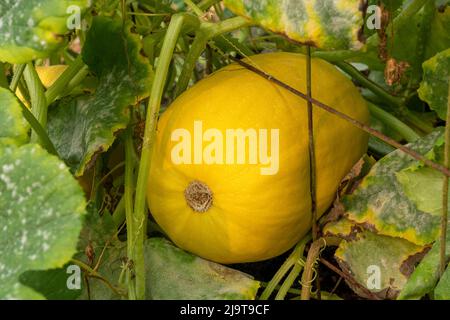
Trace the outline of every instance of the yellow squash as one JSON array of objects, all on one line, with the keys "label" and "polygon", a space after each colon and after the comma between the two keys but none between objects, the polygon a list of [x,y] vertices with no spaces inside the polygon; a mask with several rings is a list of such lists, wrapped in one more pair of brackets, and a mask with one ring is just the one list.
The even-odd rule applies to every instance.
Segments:
[{"label": "yellow squash", "polygon": [[[277,256],[290,248],[310,230],[311,222],[310,180],[308,148],[307,105],[304,100],[241,66],[232,64],[201,81],[178,98],[160,118],[149,177],[148,200],[151,212],[158,223],[178,246],[202,257],[221,263],[237,263],[259,261]],[[317,165],[317,191],[318,213],[322,214],[332,203],[341,180],[366,151],[368,138],[366,134],[332,114],[314,107],[314,129]],[[313,97],[358,120],[367,123],[369,118],[368,109],[358,90],[352,82],[331,65],[323,60],[312,59],[312,87]],[[250,58],[251,63],[301,91],[306,93],[306,59],[304,55],[289,53],[259,54]]]},{"label": "yellow squash", "polygon": [[[69,66],[65,65],[55,65],[51,66],[38,66],[35,68],[38,75],[44,87],[47,89],[56,81],[67,68]],[[21,101],[27,105],[28,105],[19,89],[17,89],[16,93],[18,97]]]}]

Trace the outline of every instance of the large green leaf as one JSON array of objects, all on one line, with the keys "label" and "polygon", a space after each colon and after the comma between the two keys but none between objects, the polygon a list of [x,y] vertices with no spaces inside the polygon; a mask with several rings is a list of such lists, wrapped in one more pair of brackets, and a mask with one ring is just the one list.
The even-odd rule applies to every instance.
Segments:
[{"label": "large green leaf", "polygon": [[124,28],[121,20],[102,17],[96,17],[88,34],[83,50],[83,58],[90,68],[99,78],[99,84],[95,93],[91,95],[67,98],[59,101],[50,108],[48,128],[49,134],[59,153],[77,176],[81,176],[96,154],[107,151],[115,140],[117,132],[125,128],[129,121],[129,106],[136,104],[140,97],[148,93],[151,85],[152,71],[148,62],[140,55],[141,45],[138,37],[130,32],[130,26]]},{"label": "large green leaf", "polygon": [[423,66],[424,73],[423,80],[419,89],[419,95],[422,100],[427,102],[432,109],[435,110],[441,119],[446,119],[449,92],[450,78],[450,48],[442,52],[441,52],[425,62]]},{"label": "large green leaf", "polygon": [[299,42],[312,44],[323,49],[349,49],[358,50],[364,45],[360,42],[359,36],[364,23],[363,14],[361,10],[361,1],[357,0],[337,0],[333,1],[325,0],[286,0],[282,1],[274,0],[225,0],[224,3],[230,10],[237,14],[251,19],[262,26],[276,33],[282,33],[291,39]]},{"label": "large green leaf", "polygon": [[[255,299],[256,294],[259,287],[259,282],[251,279],[248,275],[221,265],[199,258],[176,247],[167,240],[160,238],[151,238],[145,241],[146,279],[147,299],[192,300],[217,299],[221,300],[238,299]],[[126,247],[124,243],[115,242],[114,245],[110,245],[104,255],[104,259],[100,266],[99,272],[105,277],[117,288],[123,292],[123,283],[118,283],[126,265]],[[91,279],[90,284],[90,299],[117,299],[121,297],[97,279]],[[85,289],[82,299],[87,299],[87,293]]]},{"label": "large green leaf", "polygon": [[0,147],[0,216],[2,223],[0,237],[0,299],[12,299],[43,298],[40,294],[19,282],[19,276],[26,270],[44,270],[61,267],[72,257],[75,252],[79,233],[81,229],[82,218],[85,208],[85,202],[82,190],[70,174],[68,168],[57,158],[49,154],[37,145],[27,145],[20,147]]},{"label": "large green leaf", "polygon": [[[378,233],[389,236],[402,238],[420,245],[428,244],[436,240],[440,229],[440,217],[435,211],[431,212],[422,211],[426,206],[418,203],[416,199],[410,199],[404,189],[402,183],[397,179],[397,174],[403,170],[408,168],[420,166],[420,162],[415,160],[400,150],[396,150],[379,161],[370,171],[353,194],[343,198],[347,218],[359,224],[363,225],[370,230],[374,230]],[[434,133],[408,146],[414,150],[424,155],[433,150],[435,144],[443,134],[443,129],[437,129]],[[409,181],[408,183],[418,183]],[[413,179],[410,175],[408,178]]]},{"label": "large green leaf", "polygon": [[[95,264],[102,258],[102,252],[105,246],[114,246],[121,243],[117,239],[117,231],[115,227],[110,213],[106,212],[101,216],[94,204],[91,201],[87,209],[87,213],[84,217],[83,227],[79,237],[77,248],[77,254],[73,257],[80,260],[86,260],[85,252],[89,246],[93,253],[93,261],[84,261],[88,264]],[[73,300],[78,298],[82,294],[85,284],[84,280],[80,282],[80,288],[68,288],[67,283],[68,275],[67,271],[69,266],[73,265],[73,261],[60,268],[42,271],[27,271],[21,275],[20,281],[24,284],[43,294],[47,300]],[[111,291],[107,286],[99,287],[106,292]]]},{"label": "large green leaf", "polygon": [[5,61],[11,63],[24,63],[39,58],[47,57],[50,53],[62,45],[66,43],[67,26],[70,15],[77,12],[71,10],[77,8],[80,14],[89,6],[90,0],[2,0],[0,3],[0,61]]},{"label": "large green leaf", "polygon": [[191,299],[199,300],[212,299],[224,300],[249,299],[255,299],[256,294],[259,287],[259,282],[255,281],[245,274],[215,263],[202,259],[175,247],[169,242],[161,238],[153,238],[148,241],[146,248],[146,255],[148,267],[148,275],[147,288],[150,299],[180,300]]},{"label": "large green leaf", "polygon": [[21,108],[17,99],[13,93],[6,89],[0,87],[0,147],[5,145],[12,144],[19,145],[27,141],[28,126],[26,121],[23,116]]},{"label": "large green leaf", "polygon": [[[340,266],[350,274],[358,283],[367,288],[378,297],[382,299],[388,298],[389,299],[395,298],[403,288],[413,268],[414,257],[422,252],[425,248],[402,239],[379,235],[373,233],[368,231],[365,231],[357,234],[353,240],[346,240],[342,241],[335,254]],[[364,292],[360,292],[359,288],[348,283],[359,295],[365,296]],[[373,282],[371,277],[379,276],[379,283]],[[375,284],[375,288],[367,285],[369,284]]]}]

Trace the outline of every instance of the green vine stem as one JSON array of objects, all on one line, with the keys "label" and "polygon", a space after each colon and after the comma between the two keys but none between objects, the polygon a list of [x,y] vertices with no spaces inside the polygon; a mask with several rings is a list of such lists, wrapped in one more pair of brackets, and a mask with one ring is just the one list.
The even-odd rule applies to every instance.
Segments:
[{"label": "green vine stem", "polygon": [[[311,235],[309,234],[301,240],[296,246],[292,252],[286,260],[278,270],[274,276],[267,285],[262,293],[259,298],[259,300],[268,300],[273,292],[290,269],[297,263],[298,263],[303,254],[306,245],[311,239]],[[285,281],[283,291],[287,292],[286,288],[289,289],[293,284],[289,285],[289,281],[287,284]]]},{"label": "green vine stem", "polygon": [[368,89],[376,95],[406,120],[424,132],[429,133],[433,130],[433,126],[414,115],[411,111],[408,110],[404,103],[404,99],[397,97],[393,96],[388,92],[380,86],[369,79],[365,76],[349,63],[341,61],[337,61],[339,62],[334,62],[334,64],[358,82],[359,84]]},{"label": "green vine stem", "polygon": [[4,88],[8,88],[8,81],[6,76],[6,72],[5,65],[4,63],[0,62],[0,87]]},{"label": "green vine stem", "polygon": [[235,30],[250,24],[249,20],[241,17],[234,17],[217,23],[201,22],[200,26],[196,33],[195,38],[187,55],[177,84],[177,88],[175,93],[175,97],[179,96],[183,92],[185,91],[188,86],[194,70],[196,62],[202,53],[206,48],[208,41],[218,36]]},{"label": "green vine stem", "polygon": [[[446,248],[448,217],[448,207],[449,181],[449,177],[444,176],[442,199],[442,209],[441,227],[440,242],[440,272],[441,278],[446,268],[447,261],[446,260]],[[449,79],[449,84],[448,101],[445,134],[444,164],[445,167],[450,168],[450,77]]]},{"label": "green vine stem", "polygon": [[10,84],[10,89],[14,94],[18,88],[19,82],[22,76],[26,66],[25,64],[18,64],[20,65],[16,65],[14,69],[14,74],[12,80]]},{"label": "green vine stem", "polygon": [[136,298],[141,300],[145,298],[145,273],[144,250],[144,241],[145,237],[144,230],[147,221],[146,204],[147,185],[150,166],[150,162],[155,136],[157,123],[164,87],[167,77],[168,70],[170,65],[175,47],[183,26],[187,24],[194,26],[198,25],[199,21],[196,17],[185,13],[180,13],[172,16],[163,44],[157,66],[152,86],[151,93],[146,118],[145,128],[137,181],[133,220],[135,224],[133,231],[136,233],[131,237],[136,240],[131,257],[135,267]]},{"label": "green vine stem", "polygon": [[[45,95],[44,88],[34,67],[32,63],[28,62],[24,72],[24,76],[28,89],[30,95],[31,103],[31,109],[33,114],[43,128],[46,131],[47,119],[47,112],[48,106],[47,101]],[[33,132],[31,137],[31,141],[35,142],[39,140],[39,137]]]},{"label": "green vine stem", "polygon": [[416,132],[407,125],[391,114],[383,109],[369,102],[367,102],[369,110],[372,115],[373,116],[381,121],[390,128],[394,130],[398,133],[408,142],[413,142],[419,139],[421,137]]},{"label": "green vine stem", "polygon": [[106,278],[101,275],[95,270],[85,263],[81,261],[75,259],[71,259],[70,262],[78,266],[82,269],[87,273],[89,277],[92,277],[100,280],[101,281],[110,289],[116,294],[123,297],[123,293],[118,289],[111,284]]},{"label": "green vine stem", "polygon": [[46,92],[45,95],[48,105],[55,101],[58,96],[67,90],[67,86],[76,75],[85,67],[86,67],[80,54],[69,66],[54,83]]},{"label": "green vine stem", "polygon": [[202,0],[197,6],[202,10],[206,10],[216,4],[220,2],[222,0]]},{"label": "green vine stem", "polygon": [[54,145],[50,139],[46,131],[28,108],[19,100],[19,104],[22,110],[23,115],[25,119],[28,123],[39,140],[41,146],[45,149],[51,154],[55,155],[59,157],[58,153]]},{"label": "green vine stem", "polygon": [[[131,129],[128,127],[124,135],[125,157],[125,180],[124,185],[125,189],[123,198],[127,225],[127,253],[128,259],[134,261],[134,256],[138,232],[135,231],[135,227],[138,226],[134,219],[133,210],[133,197],[135,185],[134,176],[134,168],[135,170],[133,155],[133,137]],[[135,287],[132,276],[134,272],[132,268],[133,263],[131,263],[126,271],[126,276],[128,287],[128,298],[131,300],[136,300],[136,296]]]}]

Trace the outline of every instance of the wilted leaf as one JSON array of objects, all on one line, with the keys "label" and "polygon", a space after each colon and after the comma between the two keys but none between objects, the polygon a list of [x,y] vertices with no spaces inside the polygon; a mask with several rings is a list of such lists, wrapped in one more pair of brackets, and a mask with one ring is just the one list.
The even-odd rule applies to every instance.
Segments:
[{"label": "wilted leaf", "polygon": [[284,34],[291,39],[298,42],[311,44],[323,49],[346,49],[359,50],[363,45],[359,38],[364,22],[362,9],[360,0],[312,0],[308,1],[302,0],[287,0],[283,1],[273,0],[224,0],[225,6],[235,13],[251,19],[262,26],[274,32]]},{"label": "wilted leaf", "polygon": [[50,108],[48,128],[49,134],[59,153],[74,172],[76,176],[81,176],[96,154],[107,151],[114,141],[118,131],[125,128],[129,121],[129,106],[134,104],[138,101],[138,97],[147,94],[150,88],[152,72],[149,64],[140,54],[141,47],[138,36],[131,34],[129,26],[123,29],[121,20],[115,20],[103,17],[95,17],[83,50],[83,58],[90,68],[99,78],[99,84],[95,93],[88,96],[81,96],[74,98],[63,99]]},{"label": "wilted leaf", "polygon": [[223,300],[248,299],[255,299],[256,293],[259,287],[259,282],[253,280],[247,275],[216,263],[210,262],[183,251],[177,248],[167,241],[160,238],[152,238],[147,242],[146,251],[148,270],[148,275],[147,288],[150,299],[160,299],[179,300],[192,299],[196,300],[215,299]]},{"label": "wilted leaf", "polygon": [[0,299],[21,299],[42,298],[41,294],[19,283],[19,277],[25,270],[42,270],[61,267],[72,257],[75,252],[85,206],[85,201],[80,187],[70,174],[66,166],[55,157],[49,155],[37,145],[27,145],[20,147],[0,147],[0,214],[2,223],[0,235]]},{"label": "wilted leaf", "polygon": [[[436,240],[439,233],[440,217],[429,212],[421,211],[403,190],[403,186],[397,178],[397,173],[412,166],[420,166],[420,162],[416,160],[397,149],[379,161],[371,170],[353,194],[343,198],[347,218],[357,223],[363,225],[370,230],[376,230],[377,233],[394,237],[399,237],[420,245],[428,244]],[[414,150],[422,154],[429,152],[442,135],[442,129],[437,130],[421,140],[409,145]]]},{"label": "wilted leaf", "polygon": [[350,240],[355,238],[357,233],[361,231],[361,227],[360,227],[353,222],[345,218],[341,218],[341,219],[327,223],[324,227],[322,231],[325,236],[335,236],[344,239]]},{"label": "wilted leaf", "polygon": [[430,59],[423,63],[424,74],[422,83],[418,91],[421,99],[429,104],[430,107],[437,112],[438,116],[442,119],[446,119],[448,101],[450,80],[450,49],[448,49],[439,53]]},{"label": "wilted leaf", "polygon": [[14,94],[8,90],[0,87],[0,147],[11,144],[19,145],[27,141],[28,125],[22,114],[22,111],[18,101]]},{"label": "wilted leaf", "polygon": [[[342,241],[335,255],[342,269],[350,273],[358,283],[365,287],[382,299],[391,299],[395,298],[405,285],[419,254],[423,252],[425,248],[402,239],[379,235],[373,233],[368,231],[364,231],[357,236],[355,240],[349,241]],[[363,297],[364,293],[358,288],[349,283],[353,290]]]},{"label": "wilted leaf", "polygon": [[67,25],[71,14],[78,13],[82,14],[85,9],[90,5],[90,0],[2,0],[0,3],[0,61],[3,61],[16,64],[23,63],[39,58],[45,58],[62,45],[66,43],[67,38],[66,35],[69,31]]}]

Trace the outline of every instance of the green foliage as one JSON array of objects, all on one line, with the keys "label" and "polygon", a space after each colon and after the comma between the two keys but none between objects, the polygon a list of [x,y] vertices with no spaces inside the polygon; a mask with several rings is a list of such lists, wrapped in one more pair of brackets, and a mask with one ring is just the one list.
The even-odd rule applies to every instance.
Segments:
[{"label": "green foliage", "polygon": [[49,134],[59,153],[77,176],[81,176],[97,154],[107,151],[115,140],[118,132],[126,127],[130,120],[129,106],[134,105],[149,92],[152,79],[152,71],[149,63],[140,56],[141,45],[137,36],[130,33],[130,26],[123,28],[121,20],[109,18],[96,17],[89,32],[83,51],[83,58],[100,80],[94,94],[67,98],[59,101],[50,109],[48,126]]},{"label": "green foliage", "polygon": [[291,39],[303,43],[310,43],[322,49],[359,49],[363,46],[359,39],[359,33],[363,26],[363,14],[360,10],[360,0],[341,0],[332,2],[325,0],[304,1],[300,0],[277,1],[273,0],[255,1],[233,0],[225,0],[224,3],[230,10],[237,14],[250,18],[255,22],[272,31],[278,33],[282,33]]},{"label": "green foliage", "polygon": [[47,57],[57,49],[67,43],[67,35],[69,31],[67,28],[67,23],[70,17],[73,12],[67,10],[71,8],[79,8],[80,15],[87,8],[90,2],[89,0],[5,0],[0,3],[0,61],[4,61],[12,63],[24,63],[39,58]]},{"label": "green foliage", "polygon": [[[424,248],[402,239],[378,235],[368,231],[364,231],[356,235],[355,239],[349,240],[344,240],[340,245],[335,255],[340,265],[344,270],[348,270],[352,275],[362,286],[369,287],[373,293],[381,299],[392,299],[396,297],[399,292],[404,286],[413,267],[414,260],[407,260],[422,252]],[[379,272],[380,278],[379,288],[373,288],[367,285],[372,283],[371,278],[376,276],[375,272]],[[358,287],[352,286],[353,290],[362,296],[367,296]],[[370,269],[374,267],[378,269]]]},{"label": "green foliage", "polygon": [[419,95],[422,100],[426,101],[433,110],[435,110],[441,119],[446,119],[450,81],[450,49],[447,49],[428,60],[423,64],[424,76],[419,91]]},{"label": "green foliage", "polygon": [[19,282],[19,277],[25,270],[43,270],[62,267],[74,254],[84,212],[85,202],[81,189],[70,174],[66,166],[55,157],[49,155],[37,145],[29,144],[21,147],[0,147],[0,214],[2,223],[0,237],[0,292],[0,299],[18,299],[43,298],[40,294]]},{"label": "green foliage", "polygon": [[[407,179],[414,179],[414,176],[400,175],[404,179],[399,182],[398,173],[406,169],[419,166],[420,162],[415,160],[401,151],[396,150],[377,162],[352,195],[346,196],[343,200],[346,210],[346,214],[349,219],[360,224],[365,224],[369,229],[376,230],[377,233],[394,237],[399,237],[420,245],[424,245],[433,242],[439,234],[440,218],[435,212],[422,211],[421,209],[431,207],[423,204],[419,207],[404,192],[402,183]],[[425,154],[432,150],[434,145],[442,135],[442,130],[438,130],[423,139],[409,145],[414,150],[420,153]],[[418,185],[418,181],[412,182],[408,180],[408,184]],[[427,197],[426,201],[431,202],[433,198]]]},{"label": "green foliage", "polygon": [[0,146],[13,144],[18,145],[25,143],[28,137],[28,126],[23,116],[18,100],[9,90],[0,87]]},{"label": "green foliage", "polygon": [[151,238],[147,243],[146,250],[146,256],[148,263],[148,273],[147,290],[150,299],[201,300],[208,300],[215,299],[222,300],[255,299],[256,293],[259,287],[259,282],[253,280],[247,275],[218,264],[210,262],[183,251],[175,247],[166,240],[159,238]]}]

